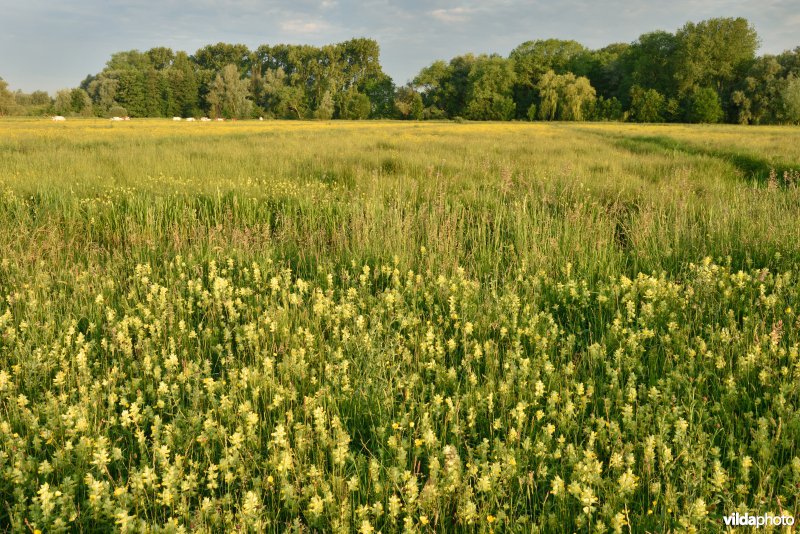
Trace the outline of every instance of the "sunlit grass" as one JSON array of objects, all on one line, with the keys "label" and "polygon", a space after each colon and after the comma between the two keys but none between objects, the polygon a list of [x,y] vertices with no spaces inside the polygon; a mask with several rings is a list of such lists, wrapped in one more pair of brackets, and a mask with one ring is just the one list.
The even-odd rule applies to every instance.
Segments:
[{"label": "sunlit grass", "polygon": [[800,129],[519,123],[276,122],[176,123],[164,120],[64,122],[0,120],[0,501],[0,523],[12,530],[299,531],[306,527],[323,531],[720,531],[723,512],[796,512],[800,472],[798,399],[800,187],[770,169],[799,169]]}]

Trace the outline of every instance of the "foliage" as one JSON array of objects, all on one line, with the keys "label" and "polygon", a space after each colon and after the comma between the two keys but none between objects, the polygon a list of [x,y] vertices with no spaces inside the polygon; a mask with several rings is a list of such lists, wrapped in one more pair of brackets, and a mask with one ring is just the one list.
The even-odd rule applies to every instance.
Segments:
[{"label": "foliage", "polygon": [[397,88],[395,98],[395,107],[400,118],[418,120],[422,119],[424,107],[422,96],[410,85]]},{"label": "foliage", "polygon": [[[800,47],[775,55],[755,56],[760,39],[751,24],[744,18],[714,18],[687,23],[674,32],[660,30],[644,33],[631,43],[614,43],[592,51],[574,40],[547,39],[526,41],[513,49],[507,57],[465,54],[424,67],[410,84],[423,100],[420,113],[413,94],[399,90],[382,69],[376,40],[360,38],[323,46],[277,44],[261,45],[252,51],[244,44],[218,43],[202,47],[192,55],[160,46],[143,52],[136,50],[114,53],[101,73],[87,77],[79,86],[91,96],[92,108],[78,102],[65,108],[81,108],[80,114],[107,115],[111,106],[122,105],[135,117],[193,116],[219,113],[220,87],[216,82],[227,64],[236,66],[245,95],[242,117],[252,114],[289,119],[364,117],[365,95],[369,104],[368,118],[420,117],[424,119],[525,120],[534,106],[540,118],[567,120],[703,121],[726,121],[742,124],[791,123],[793,108],[784,97],[791,79],[800,77]],[[41,113],[49,104],[30,105],[17,102],[14,113]],[[718,111],[710,90],[716,93],[722,116]],[[409,103],[398,102],[398,95],[415,100]]]},{"label": "foliage", "polygon": [[784,108],[785,118],[786,121],[793,124],[800,124],[800,78],[794,78],[789,80],[781,95]]},{"label": "foliage", "polygon": [[591,86],[588,79],[584,77],[576,77],[571,73],[559,75],[550,70],[543,75],[536,86],[540,98],[539,111],[540,118],[544,120],[556,120],[579,121],[583,120],[588,116],[595,99],[595,90]]},{"label": "foliage", "polygon": [[696,24],[689,22],[675,34],[679,44],[678,58],[679,64],[677,72],[681,91],[687,92],[696,86],[711,86],[721,91],[746,69],[755,57],[755,52],[759,43],[757,33],[745,18],[714,18]]},{"label": "foliage", "polygon": [[249,116],[252,108],[252,103],[248,98],[248,85],[246,81],[240,78],[237,66],[233,64],[229,64],[218,74],[210,86],[207,100],[211,108],[211,113],[214,117],[237,118],[244,118]]},{"label": "foliage", "polygon": [[465,98],[468,103],[465,112],[467,118],[475,120],[509,120],[514,116],[515,106],[512,96],[514,80],[513,63],[499,56],[481,56],[475,61],[470,70],[467,82],[467,93]]},{"label": "foliage", "polygon": [[350,120],[361,120],[366,119],[370,116],[371,108],[370,101],[368,96],[358,92],[354,87],[342,95],[338,114],[340,118]]},{"label": "foliage", "polygon": [[636,85],[631,88],[631,107],[630,109],[631,119],[636,122],[663,122],[665,106],[666,101],[663,95],[654,89],[646,89]]},{"label": "foliage", "polygon": [[688,112],[688,118],[689,122],[702,123],[717,123],[725,116],[721,105],[719,96],[715,90],[711,88],[701,88],[694,91],[691,96]]},{"label": "foliage", "polygon": [[0,77],[0,116],[11,114],[15,110],[16,106],[14,95],[8,88],[8,83]]}]

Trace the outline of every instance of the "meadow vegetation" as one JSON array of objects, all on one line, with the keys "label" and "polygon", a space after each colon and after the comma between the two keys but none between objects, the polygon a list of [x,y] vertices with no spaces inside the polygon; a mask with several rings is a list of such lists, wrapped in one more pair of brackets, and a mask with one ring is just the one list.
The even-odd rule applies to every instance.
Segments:
[{"label": "meadow vegetation", "polygon": [[0,524],[8,531],[297,532],[711,532],[723,529],[721,516],[736,512],[798,514],[800,487],[800,270],[800,128],[552,123],[243,122],[201,123],[143,120],[115,124],[102,120],[49,121],[16,119],[0,123]]}]

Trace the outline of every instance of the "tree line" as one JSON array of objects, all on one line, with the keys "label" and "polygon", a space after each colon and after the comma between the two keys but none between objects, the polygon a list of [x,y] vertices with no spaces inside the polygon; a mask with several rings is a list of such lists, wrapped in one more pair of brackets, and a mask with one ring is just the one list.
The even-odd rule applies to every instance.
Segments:
[{"label": "tree line", "polygon": [[20,114],[47,111],[64,115],[158,117],[202,115],[231,118],[265,117],[287,119],[365,119],[369,118],[569,121],[598,120],[649,122],[727,122],[745,124],[800,123],[800,47],[777,55],[755,55],[760,41],[752,25],[744,18],[715,18],[696,23],[689,22],[675,32],[657,31],[644,34],[632,43],[615,43],[594,51],[573,40],[546,39],[523,42],[508,55],[462,55],[424,67],[410,83],[397,87],[381,68],[377,41],[361,38],[321,47],[302,45],[263,45],[252,51],[246,45],[221,43],[205,46],[191,55],[162,47],[114,53],[102,71],[83,80],[78,88],[59,91],[53,100],[40,90],[31,94],[11,93],[0,78],[0,114]]}]

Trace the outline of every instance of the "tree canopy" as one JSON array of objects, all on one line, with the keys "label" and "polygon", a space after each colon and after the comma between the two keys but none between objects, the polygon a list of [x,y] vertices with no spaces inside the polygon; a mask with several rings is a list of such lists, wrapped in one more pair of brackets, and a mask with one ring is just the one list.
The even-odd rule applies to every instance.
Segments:
[{"label": "tree canopy", "polygon": [[206,45],[191,54],[163,47],[114,53],[100,72],[86,77],[77,88],[60,91],[53,100],[43,92],[13,93],[0,81],[0,114],[56,112],[71,115],[110,116],[123,111],[135,117],[212,116],[239,118],[258,116],[286,119],[363,119],[370,118],[507,120],[603,120],[715,122],[724,121],[743,124],[794,123],[800,122],[800,47],[775,55],[756,56],[759,38],[753,26],[744,18],[714,18],[698,22],[688,22],[674,32],[660,30],[644,33],[631,43],[615,43],[593,50],[573,40],[535,39],[523,42],[504,57],[496,54],[464,54],[423,67],[410,83],[399,87],[382,71],[378,42],[363,37],[325,46],[265,44],[252,50],[243,44],[220,43]]}]

